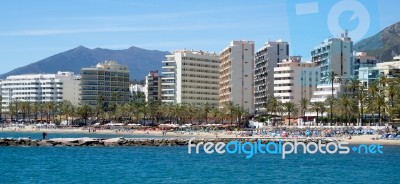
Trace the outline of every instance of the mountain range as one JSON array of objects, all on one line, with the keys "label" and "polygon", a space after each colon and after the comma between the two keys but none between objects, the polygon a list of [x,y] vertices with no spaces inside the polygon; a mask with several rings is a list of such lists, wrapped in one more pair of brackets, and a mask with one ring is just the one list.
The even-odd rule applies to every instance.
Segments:
[{"label": "mountain range", "polygon": [[128,66],[130,73],[130,79],[142,80],[150,70],[161,70],[162,61],[169,52],[153,50],[148,50],[136,47],[132,47],[122,50],[114,50],[99,48],[91,49],[81,46],[75,48],[49,57],[44,59],[13,70],[4,74],[0,75],[0,79],[3,79],[11,75],[16,75],[30,73],[55,73],[58,71],[71,71],[76,74],[80,74],[80,69],[86,67],[92,67],[97,65],[97,64],[106,60],[115,60],[120,64]]},{"label": "mountain range", "polygon": [[356,51],[365,51],[369,54],[367,55],[375,56],[378,58],[377,59],[383,62],[392,60],[394,55],[395,56],[400,55],[400,22],[398,22],[384,29],[378,33],[373,36],[370,37],[362,40],[355,44],[353,48]]}]

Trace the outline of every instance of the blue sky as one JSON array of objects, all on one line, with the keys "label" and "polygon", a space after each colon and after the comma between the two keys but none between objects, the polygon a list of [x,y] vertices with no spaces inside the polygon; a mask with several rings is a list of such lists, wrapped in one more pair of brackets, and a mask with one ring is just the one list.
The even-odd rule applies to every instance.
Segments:
[{"label": "blue sky", "polygon": [[276,0],[229,0],[224,1],[206,0],[75,0],[23,0],[17,1],[3,0],[0,7],[0,54],[2,58],[0,74],[81,45],[91,48],[125,49],[131,46],[135,46],[154,50],[171,51],[179,49],[198,49],[219,52],[228,45],[231,40],[251,40],[256,42],[256,50],[263,46],[266,41],[284,40],[290,43],[291,55],[301,55],[306,59],[310,58],[310,50],[320,42],[329,37],[340,35],[333,30],[348,28],[351,33],[358,33],[353,37],[365,38],[400,20],[398,14],[399,0],[374,1],[343,0],[347,2],[331,1],[303,0],[294,1]]}]

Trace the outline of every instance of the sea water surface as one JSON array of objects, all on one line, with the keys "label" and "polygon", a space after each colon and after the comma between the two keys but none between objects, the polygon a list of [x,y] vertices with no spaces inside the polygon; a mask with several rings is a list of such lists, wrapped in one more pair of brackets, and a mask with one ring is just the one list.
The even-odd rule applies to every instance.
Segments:
[{"label": "sea water surface", "polygon": [[245,159],[245,154],[236,154],[232,155],[206,154],[202,152],[198,154],[189,154],[186,146],[179,147],[0,147],[0,183],[395,183],[399,184],[400,154],[400,146],[383,146],[384,154],[356,154],[352,152],[347,155],[335,155],[309,154],[287,155],[286,159],[282,159],[281,155],[255,155],[249,159]]}]

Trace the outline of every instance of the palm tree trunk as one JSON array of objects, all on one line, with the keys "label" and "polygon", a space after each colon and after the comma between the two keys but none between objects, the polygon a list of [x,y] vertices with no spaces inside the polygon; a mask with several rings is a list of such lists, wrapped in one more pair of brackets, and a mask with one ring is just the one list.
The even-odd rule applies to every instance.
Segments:
[{"label": "palm tree trunk", "polygon": [[333,107],[333,102],[332,101],[334,97],[334,95],[333,90],[334,92],[333,85],[333,78],[331,82],[331,88],[332,86],[331,90],[332,88],[331,94],[332,92],[332,99],[330,103],[330,121],[329,125],[331,125],[333,120],[333,109],[332,105]]},{"label": "palm tree trunk", "polygon": [[379,122],[379,126],[381,126],[381,108],[382,107],[378,106],[378,116]]}]

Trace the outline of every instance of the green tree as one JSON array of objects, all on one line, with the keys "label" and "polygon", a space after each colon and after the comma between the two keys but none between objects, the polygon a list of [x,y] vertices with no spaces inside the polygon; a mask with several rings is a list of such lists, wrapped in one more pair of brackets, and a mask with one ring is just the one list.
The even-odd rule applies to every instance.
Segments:
[{"label": "green tree", "polygon": [[301,98],[299,102],[300,106],[301,113],[302,117],[303,115],[304,117],[307,110],[310,103],[310,100],[306,98]]},{"label": "green tree", "polygon": [[291,126],[291,113],[296,113],[296,114],[298,113],[294,111],[298,111],[297,107],[295,106],[297,105],[292,102],[286,102],[282,104],[284,105],[283,106],[285,111],[288,115],[289,122],[289,126]]},{"label": "green tree", "polygon": [[325,110],[325,104],[322,102],[313,102],[312,104],[311,102],[311,107],[312,111],[316,112],[317,114],[316,119],[316,123],[318,123],[319,115],[320,112],[322,115]]},{"label": "green tree", "polygon": [[[272,115],[277,115],[278,111],[279,107],[280,109],[281,104],[279,100],[275,97],[271,97],[269,98],[268,99],[266,105],[267,112],[271,112]],[[273,118],[273,126],[275,126],[276,125],[275,118]]]},{"label": "green tree", "polygon": [[[332,99],[336,98],[334,96],[334,83],[340,83],[341,81],[341,80],[340,76],[333,71],[332,71],[328,73],[327,77],[329,81],[331,84],[331,97]],[[333,121],[333,103],[332,103],[328,106],[330,106],[330,125]],[[333,102],[333,100],[329,101],[332,102]]]},{"label": "green tree", "polygon": [[[91,115],[92,111],[92,110],[91,106],[87,104],[84,104],[80,106],[76,109],[77,116],[78,114],[82,120],[83,118],[85,125],[90,126],[87,123],[87,121]],[[89,130],[90,132],[90,127]]]},{"label": "green tree", "polygon": [[202,111],[204,115],[203,116],[206,123],[207,125],[208,123],[208,116],[210,112],[212,109],[212,107],[210,103],[206,102],[207,103],[203,103],[202,106]]}]

